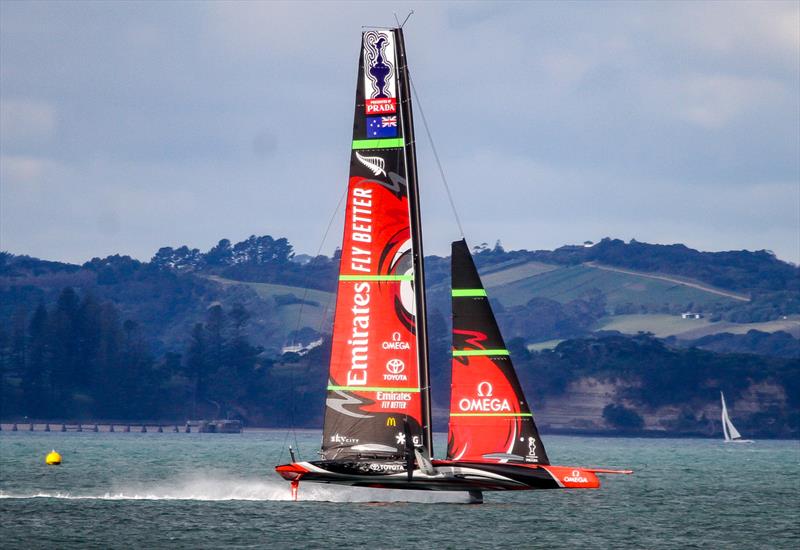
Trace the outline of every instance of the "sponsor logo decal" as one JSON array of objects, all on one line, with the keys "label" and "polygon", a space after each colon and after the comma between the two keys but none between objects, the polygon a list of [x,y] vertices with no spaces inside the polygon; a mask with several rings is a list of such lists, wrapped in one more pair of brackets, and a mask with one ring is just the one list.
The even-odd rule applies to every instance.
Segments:
[{"label": "sponsor logo decal", "polygon": [[351,365],[347,375],[347,386],[366,386],[368,381],[367,377],[369,357],[370,293],[371,288],[370,283],[361,281],[355,284],[353,298],[354,305],[351,310],[354,315],[353,319],[352,338],[347,341],[351,351]]},{"label": "sponsor logo decal", "polygon": [[351,199],[351,238],[353,242],[351,246],[351,269],[356,272],[370,273],[371,255],[371,249],[363,249],[355,243],[372,243],[372,189],[354,187]]},{"label": "sponsor logo decal", "polygon": [[408,379],[407,375],[403,373],[406,364],[401,360],[397,358],[393,358],[388,360],[385,366],[387,372],[383,374],[383,379],[386,381],[407,381]]},{"label": "sponsor logo decal", "polygon": [[[404,447],[406,443],[406,437],[404,432],[398,432],[395,437],[396,441],[399,446]],[[412,438],[412,442],[415,447],[421,445],[420,441],[419,436],[414,435]]]},{"label": "sponsor logo decal", "polygon": [[389,427],[396,427],[396,419],[393,417],[388,417],[386,421],[386,426]]},{"label": "sponsor logo decal", "polygon": [[486,381],[482,381],[477,385],[476,390],[477,397],[473,398],[461,398],[458,404],[459,408],[462,412],[482,413],[493,412],[511,412],[511,408],[507,399],[500,399],[493,396],[493,388],[492,384]]},{"label": "sponsor logo decal", "polygon": [[408,342],[403,341],[400,332],[393,332],[391,341],[384,341],[382,344],[382,348],[385,350],[406,350],[410,349]]},{"label": "sponsor logo decal", "polygon": [[395,391],[390,392],[378,391],[376,395],[376,399],[381,402],[381,409],[396,409],[405,410],[412,398],[412,393],[400,391],[394,392]]},{"label": "sponsor logo decal", "polygon": [[375,99],[366,99],[365,106],[365,114],[369,115],[392,114],[396,113],[396,98],[377,98]]},{"label": "sponsor logo decal", "polygon": [[374,462],[370,463],[361,463],[357,466],[358,470],[365,472],[396,472],[405,471],[405,465],[401,463],[391,462]]},{"label": "sponsor logo decal", "polygon": [[[368,366],[369,350],[371,283],[366,281],[361,281],[354,284],[353,288],[352,325],[352,337],[346,342],[350,346],[351,356],[351,364],[347,374],[346,385],[351,386],[368,386]],[[371,257],[371,251],[370,247],[361,248],[362,243],[372,243],[372,190],[354,186],[351,197],[351,240],[350,267],[353,272],[370,273]]]},{"label": "sponsor logo decal", "polygon": [[538,461],[538,457],[536,454],[536,439],[533,437],[528,437],[528,454],[526,458],[531,461]]},{"label": "sponsor logo decal", "polygon": [[330,442],[345,445],[353,445],[358,443],[360,439],[352,438],[345,436],[340,435],[338,432],[330,437]]},{"label": "sponsor logo decal", "polygon": [[368,169],[376,176],[386,175],[385,168],[385,163],[384,159],[378,156],[364,156],[357,152],[355,154],[358,161]]},{"label": "sponsor logo decal", "polygon": [[578,483],[588,483],[588,479],[584,476],[583,476],[579,470],[573,470],[570,475],[563,477],[563,481],[567,482]]},{"label": "sponsor logo decal", "polygon": [[383,31],[368,31],[364,35],[365,91],[365,99],[377,99],[396,98],[395,87],[395,52],[391,33]]},{"label": "sponsor logo decal", "polygon": [[367,117],[367,125],[366,138],[390,138],[397,137],[397,116],[382,116],[380,117]]}]

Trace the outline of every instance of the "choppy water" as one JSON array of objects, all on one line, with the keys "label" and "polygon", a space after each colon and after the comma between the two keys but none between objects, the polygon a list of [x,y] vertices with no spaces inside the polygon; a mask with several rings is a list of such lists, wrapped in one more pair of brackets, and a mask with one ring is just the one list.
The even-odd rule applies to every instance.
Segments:
[{"label": "choppy water", "polygon": [[[177,434],[0,432],[0,544],[3,548],[136,547],[377,547],[476,548],[480,547],[615,548],[797,548],[800,544],[800,446],[798,442],[760,441],[750,445],[733,445],[711,440],[663,440],[587,438],[552,436],[545,438],[552,461],[559,464],[634,468],[634,476],[606,476],[600,491],[534,491],[486,494],[484,505],[466,505],[462,494],[372,490],[301,483],[300,502],[290,502],[289,486],[271,471],[280,458],[285,433],[276,431],[237,435]],[[305,458],[312,459],[320,437],[317,432],[300,433],[300,446]],[[44,466],[44,456],[52,447],[62,453],[65,462],[59,467]]]}]

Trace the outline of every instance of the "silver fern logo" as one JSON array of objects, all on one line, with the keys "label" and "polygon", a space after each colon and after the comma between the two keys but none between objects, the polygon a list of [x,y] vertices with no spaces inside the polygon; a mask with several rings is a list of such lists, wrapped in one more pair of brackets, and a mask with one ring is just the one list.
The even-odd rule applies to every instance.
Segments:
[{"label": "silver fern logo", "polygon": [[386,175],[385,168],[385,161],[381,157],[375,156],[362,156],[360,153],[356,152],[356,157],[359,162],[372,172],[375,176]]}]

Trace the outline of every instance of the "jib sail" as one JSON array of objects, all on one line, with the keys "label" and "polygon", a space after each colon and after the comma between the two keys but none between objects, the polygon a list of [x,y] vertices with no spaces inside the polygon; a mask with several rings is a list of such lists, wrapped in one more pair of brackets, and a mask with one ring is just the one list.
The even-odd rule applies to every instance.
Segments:
[{"label": "jib sail", "polygon": [[452,384],[447,457],[456,460],[494,459],[549,464],[548,458],[494,316],[486,293],[465,241],[461,240],[452,243],[452,301],[453,319]]},{"label": "jib sail", "polygon": [[427,347],[424,313],[424,282],[413,132],[408,76],[401,29],[364,31],[359,65],[350,171],[324,425],[322,449],[324,458],[335,459],[355,455],[403,456],[407,434],[430,452]]}]

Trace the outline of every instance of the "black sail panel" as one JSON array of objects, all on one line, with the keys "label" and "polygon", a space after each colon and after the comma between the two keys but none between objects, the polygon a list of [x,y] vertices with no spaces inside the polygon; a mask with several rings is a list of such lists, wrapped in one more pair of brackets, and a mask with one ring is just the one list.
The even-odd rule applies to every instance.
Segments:
[{"label": "black sail panel", "polygon": [[451,399],[447,457],[459,460],[478,459],[521,460],[529,463],[550,464],[533,417],[517,377],[509,354],[497,324],[486,293],[465,240],[453,242],[451,259],[452,277],[453,346]]}]

